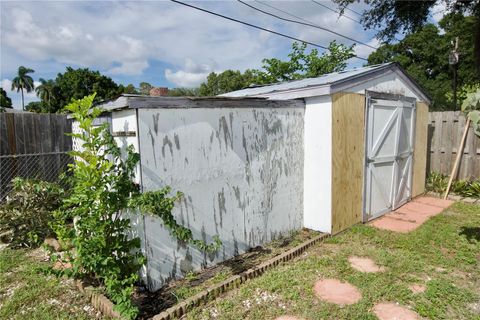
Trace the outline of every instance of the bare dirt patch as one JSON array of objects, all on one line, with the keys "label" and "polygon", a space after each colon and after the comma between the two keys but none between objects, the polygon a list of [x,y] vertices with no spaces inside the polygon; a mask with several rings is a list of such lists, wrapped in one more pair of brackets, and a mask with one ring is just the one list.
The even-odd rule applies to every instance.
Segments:
[{"label": "bare dirt patch", "polygon": [[413,285],[409,285],[409,289],[415,294],[422,293],[426,290],[426,286],[419,284],[411,284]]}]

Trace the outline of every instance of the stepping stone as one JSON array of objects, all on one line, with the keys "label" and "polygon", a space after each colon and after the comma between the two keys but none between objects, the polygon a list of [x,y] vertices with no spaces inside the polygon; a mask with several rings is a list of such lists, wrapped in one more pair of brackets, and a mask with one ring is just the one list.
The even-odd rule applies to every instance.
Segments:
[{"label": "stepping stone", "polygon": [[358,271],[368,273],[382,272],[385,271],[385,268],[377,265],[373,260],[369,258],[352,256],[348,258],[349,261],[352,268]]},{"label": "stepping stone", "polygon": [[415,294],[422,293],[426,290],[426,287],[424,285],[416,284],[411,284],[413,285],[409,285],[409,289]]},{"label": "stepping stone", "polygon": [[419,315],[413,311],[405,307],[399,305],[395,303],[379,303],[374,306],[373,311],[379,320],[421,320]]},{"label": "stepping stone", "polygon": [[336,279],[324,279],[316,282],[314,286],[314,291],[317,296],[318,297],[323,300],[329,302],[339,305],[350,305],[358,302],[362,297],[361,293],[357,288],[350,284]]},{"label": "stepping stone", "polygon": [[447,208],[448,207],[454,203],[454,201],[450,200],[446,200],[438,198],[432,197],[420,197],[415,199],[414,198],[414,202],[419,202],[425,204],[439,207],[443,208]]}]

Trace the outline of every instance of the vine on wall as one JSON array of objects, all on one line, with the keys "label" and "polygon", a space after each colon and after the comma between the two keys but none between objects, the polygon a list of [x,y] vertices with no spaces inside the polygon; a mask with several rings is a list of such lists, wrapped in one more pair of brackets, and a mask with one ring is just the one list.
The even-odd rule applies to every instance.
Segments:
[{"label": "vine on wall", "polygon": [[139,154],[134,152],[133,146],[128,146],[123,154],[111,135],[107,124],[93,127],[93,120],[101,114],[102,110],[92,106],[95,94],[82,98],[74,101],[65,108],[79,124],[82,133],[70,134],[82,142],[82,151],[73,151],[74,162],[69,168],[72,178],[72,193],[64,200],[60,209],[54,212],[53,229],[64,246],[72,249],[64,255],[55,257],[71,263],[72,267],[61,272],[74,277],[93,280],[104,286],[106,293],[114,302],[118,311],[126,318],[135,318],[139,311],[131,299],[134,289],[134,284],[139,280],[138,271],[145,262],[145,258],[140,251],[140,238],[132,238],[127,235],[130,228],[130,220],[121,214],[128,209],[137,209],[141,212],[158,216],[174,237],[181,241],[191,244],[204,251],[216,251],[222,244],[216,235],[212,243],[208,244],[201,240],[194,239],[191,230],[177,223],[172,213],[176,201],[183,195],[179,192],[172,196],[169,186],[157,191],[141,193],[133,182],[135,168],[139,161]]}]

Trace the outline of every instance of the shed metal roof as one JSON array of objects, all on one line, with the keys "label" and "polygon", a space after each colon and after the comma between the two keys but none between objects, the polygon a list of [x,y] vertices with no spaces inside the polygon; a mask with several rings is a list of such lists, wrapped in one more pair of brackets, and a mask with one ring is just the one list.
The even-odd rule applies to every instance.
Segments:
[{"label": "shed metal roof", "polygon": [[128,94],[123,94],[114,100],[99,102],[97,106],[108,112],[109,111],[124,109],[155,108],[240,108],[246,108],[250,107],[259,108],[268,108],[273,107],[277,108],[286,107],[303,107],[304,103],[301,99],[291,100],[271,100],[261,97],[223,97],[219,96],[207,97],[176,97],[154,96],[148,96]]},{"label": "shed metal roof", "polygon": [[[430,102],[429,95],[396,63],[387,63],[382,64],[356,68],[339,72],[326,74],[319,77],[290,81],[269,85],[248,88],[223,94],[220,96],[229,97],[264,96],[269,94],[292,91],[303,91],[303,93],[298,94],[297,98],[311,96],[331,94],[347,87],[352,87],[372,77],[390,72],[396,72],[405,82],[409,83],[415,93],[422,97],[425,101]],[[313,95],[307,89],[322,88],[325,90],[316,90]]]}]

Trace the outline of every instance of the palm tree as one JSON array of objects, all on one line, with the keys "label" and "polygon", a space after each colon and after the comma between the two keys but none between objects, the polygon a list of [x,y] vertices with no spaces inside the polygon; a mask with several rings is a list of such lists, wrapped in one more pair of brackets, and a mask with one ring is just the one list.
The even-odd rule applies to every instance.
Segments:
[{"label": "palm tree", "polygon": [[33,69],[27,68],[21,65],[18,69],[18,74],[12,81],[12,85],[11,90],[14,90],[21,91],[22,95],[22,109],[25,110],[24,103],[24,91],[25,89],[27,93],[32,91],[34,88],[34,83],[33,78],[28,75],[29,73],[33,73],[34,71]]},{"label": "palm tree", "polygon": [[52,80],[48,80],[48,81],[40,77],[39,82],[41,83],[37,88],[36,86],[35,91],[38,97],[44,102],[48,104],[50,103],[51,99],[53,99],[54,95],[54,90],[55,82]]}]

